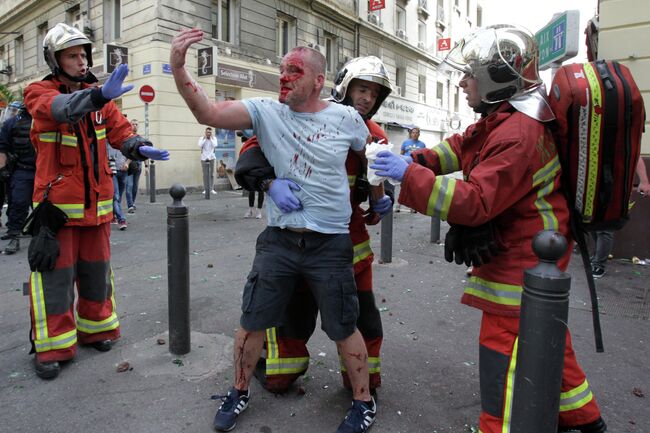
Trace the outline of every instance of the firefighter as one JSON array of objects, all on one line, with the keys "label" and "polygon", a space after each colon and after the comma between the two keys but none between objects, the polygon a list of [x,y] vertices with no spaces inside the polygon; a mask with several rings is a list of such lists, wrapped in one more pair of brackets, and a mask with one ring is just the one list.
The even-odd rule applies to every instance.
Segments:
[{"label": "firefighter", "polygon": [[[364,210],[360,205],[368,200],[368,185],[365,163],[353,152],[348,152],[346,166],[351,192],[350,197],[353,210],[349,226],[351,239],[354,246],[354,271],[360,310],[357,326],[363,336],[368,353],[369,385],[373,393],[381,384],[380,370],[381,366],[380,350],[383,336],[381,319],[372,290],[372,271],[373,253],[370,247],[370,239],[366,226],[377,224],[392,208],[392,197],[376,202],[371,200],[369,210]],[[307,288],[303,287],[296,291],[287,310],[282,326],[266,330],[266,355],[259,362],[254,374],[266,389],[275,393],[284,393],[298,377],[306,373],[309,363],[309,352],[306,345],[316,326],[317,309],[313,297]],[[388,138],[379,125],[371,120],[392,89],[389,77],[381,60],[374,56],[354,58],[343,66],[336,78],[331,100],[354,107],[363,118],[375,142],[388,144]],[[258,191],[266,179],[273,179],[275,174],[252,138],[245,144],[237,164],[236,175],[238,182],[247,189]],[[341,361],[342,382],[347,389],[351,388],[345,367]]]},{"label": "firefighter", "polygon": [[33,189],[35,166],[35,153],[29,136],[32,119],[22,102],[16,101],[9,104],[16,114],[4,123],[0,132],[0,176],[9,178],[9,194],[11,198],[11,203],[7,210],[7,233],[0,238],[10,240],[4,250],[5,254],[15,254],[20,248],[19,234],[30,210]]},{"label": "firefighter", "polygon": [[[93,64],[91,42],[82,32],[61,22],[46,34],[43,44],[44,57],[52,73],[41,81],[30,84],[25,90],[25,104],[33,119],[30,137],[37,154],[33,198],[37,204],[26,229],[34,236],[29,246],[31,335],[35,372],[42,379],[56,378],[60,371],[60,362],[72,359],[75,355],[78,342],[104,352],[110,350],[114,341],[121,336],[116,312],[109,239],[113,205],[113,185],[106,150],[106,140],[131,160],[168,159],[168,151],[153,148],[150,142],[132,133],[131,126],[112,100],[132,89],[132,85],[122,85],[129,68],[125,64],[118,66],[100,88],[96,84],[98,79],[89,71]],[[76,281],[78,296],[75,312],[74,285]]]},{"label": "firefighter", "polygon": [[[479,340],[481,407],[479,430],[484,433],[495,433],[509,430],[514,362],[512,355],[517,347],[523,271],[538,264],[530,242],[540,230],[555,230],[569,238],[569,210],[560,185],[561,169],[550,126],[554,118],[538,73],[538,48],[533,36],[525,30],[509,25],[497,25],[481,29],[463,39],[443,61],[454,73],[463,73],[460,83],[469,104],[482,117],[462,134],[453,135],[432,149],[417,149],[408,159],[383,151],[371,167],[378,170],[378,174],[402,181],[399,202],[425,214],[437,216],[451,223],[445,244],[446,260],[474,265],[461,302],[483,311]],[[560,431],[579,431],[585,433],[601,433],[607,430],[584,373],[577,362],[567,330],[559,415]],[[570,247],[557,265],[566,270],[571,253]],[[441,176],[462,169],[463,180]]]}]

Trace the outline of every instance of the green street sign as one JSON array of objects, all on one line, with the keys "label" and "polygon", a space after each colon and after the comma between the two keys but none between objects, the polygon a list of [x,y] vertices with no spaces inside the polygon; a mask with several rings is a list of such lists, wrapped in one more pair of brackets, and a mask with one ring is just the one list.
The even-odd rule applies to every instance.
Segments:
[{"label": "green street sign", "polygon": [[569,10],[555,16],[548,24],[535,34],[539,47],[539,52],[540,56],[539,63],[540,70],[546,69],[553,63],[560,63],[575,56],[578,52],[579,36],[580,32],[579,27],[579,10]]}]

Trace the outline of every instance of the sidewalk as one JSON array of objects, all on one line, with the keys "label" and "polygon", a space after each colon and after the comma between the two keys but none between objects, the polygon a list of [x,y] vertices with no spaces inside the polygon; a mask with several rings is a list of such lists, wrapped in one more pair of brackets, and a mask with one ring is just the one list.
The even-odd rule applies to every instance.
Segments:
[{"label": "sidewalk", "polygon": [[[157,203],[151,204],[147,195],[140,194],[137,213],[128,215],[129,228],[122,232],[114,225],[111,239],[118,311],[123,335],[112,351],[102,354],[92,349],[80,347],[75,361],[65,366],[57,379],[46,383],[33,375],[28,337],[29,327],[28,299],[22,295],[22,286],[28,275],[27,253],[28,239],[22,239],[20,252],[11,256],[0,255],[0,392],[2,396],[0,432],[51,433],[88,432],[208,432],[219,403],[209,397],[225,393],[233,379],[231,360],[234,330],[238,327],[242,289],[254,255],[255,238],[264,227],[266,219],[242,219],[249,204],[239,191],[221,191],[209,201],[196,192],[183,199],[190,209],[190,264],[192,352],[180,358],[168,352],[167,257],[166,206],[172,202],[168,194],[157,196]],[[382,312],[384,339],[382,354],[383,385],[379,391],[379,414],[373,433],[459,433],[476,431],[480,406],[478,371],[478,334],[480,311],[459,304],[466,268],[444,262],[442,245],[429,243],[430,218],[402,211],[394,217],[393,263],[379,265],[379,225],[370,229],[375,257],[374,293]],[[579,256],[575,254],[570,268],[573,278],[569,317],[574,345],[611,433],[650,432],[648,397],[650,393],[650,365],[648,343],[650,332],[650,267],[612,260],[605,277],[597,282],[601,303],[605,353],[595,353],[589,297]],[[252,433],[334,432],[350,404],[350,395],[342,388],[335,345],[318,328],[309,345],[313,357],[308,375],[298,381],[293,393],[274,397],[253,381],[250,407],[240,418],[235,432]],[[118,364],[129,362],[128,371],[117,373]],[[447,226],[442,224],[443,239]]]}]

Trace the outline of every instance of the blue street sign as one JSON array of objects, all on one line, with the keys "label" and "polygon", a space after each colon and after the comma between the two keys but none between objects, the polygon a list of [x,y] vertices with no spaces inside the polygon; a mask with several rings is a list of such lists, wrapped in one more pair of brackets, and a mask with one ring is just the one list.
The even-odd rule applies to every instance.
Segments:
[{"label": "blue street sign", "polygon": [[578,54],[579,32],[579,11],[575,10],[570,10],[556,16],[543,28],[535,34],[536,39],[539,47],[539,65],[540,69],[545,69],[549,67],[551,63],[560,62],[573,57]]},{"label": "blue street sign", "polygon": [[143,67],[143,75],[150,74],[151,72],[151,64],[144,64]]},{"label": "blue street sign", "polygon": [[164,63],[163,64],[162,72],[166,74],[172,74],[171,68],[170,64]]}]

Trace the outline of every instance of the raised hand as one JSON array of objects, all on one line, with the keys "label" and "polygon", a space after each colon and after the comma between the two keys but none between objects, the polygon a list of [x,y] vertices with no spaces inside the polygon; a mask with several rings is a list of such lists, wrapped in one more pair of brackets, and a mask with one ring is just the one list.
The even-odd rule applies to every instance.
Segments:
[{"label": "raised hand", "polygon": [[125,93],[133,89],[134,86],[130,84],[123,87],[123,83],[128,73],[128,64],[120,64],[111,74],[104,84],[101,87],[101,93],[104,98],[111,100],[119,97]]},{"label": "raised hand", "polygon": [[198,28],[189,29],[181,30],[181,32],[172,39],[170,54],[170,64],[172,69],[181,68],[185,65],[185,61],[188,48],[193,44],[202,40],[204,35],[202,30]]}]

